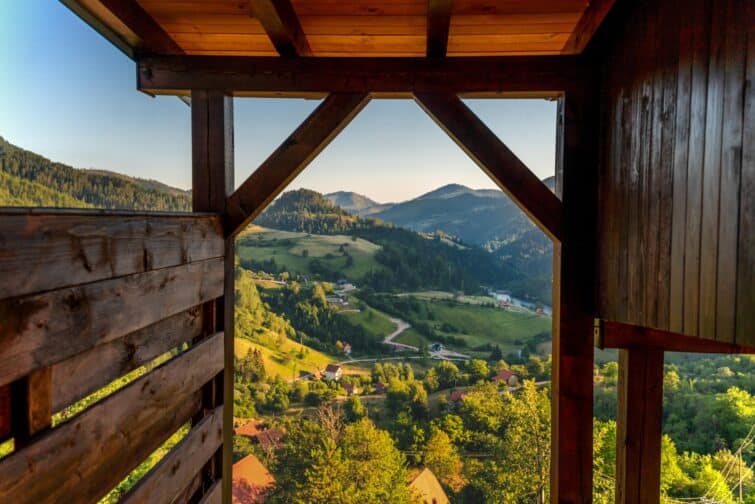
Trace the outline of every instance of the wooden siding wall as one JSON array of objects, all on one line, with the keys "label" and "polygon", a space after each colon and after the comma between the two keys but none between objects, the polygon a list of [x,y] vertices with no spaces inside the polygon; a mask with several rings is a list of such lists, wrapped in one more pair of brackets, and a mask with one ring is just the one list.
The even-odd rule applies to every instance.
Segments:
[{"label": "wooden siding wall", "polygon": [[[222,405],[207,400],[208,385],[223,368],[223,333],[219,332],[215,315],[203,307],[223,294],[224,244],[220,219],[209,214],[137,214],[120,212],[25,210],[4,209],[0,211],[0,361],[0,441],[14,438],[15,451],[0,461],[0,502],[95,502],[110,491],[177,430],[189,422],[193,426],[185,438],[122,499],[127,502],[181,502],[211,492],[216,474],[207,469],[222,443]],[[52,416],[129,372],[170,351],[174,357],[66,421],[52,426]]]},{"label": "wooden siding wall", "polygon": [[600,318],[744,345],[755,346],[755,159],[755,115],[752,83],[755,70],[755,2],[747,0],[645,0],[617,5],[600,37],[591,48],[603,51],[603,150],[600,177],[598,304]]}]

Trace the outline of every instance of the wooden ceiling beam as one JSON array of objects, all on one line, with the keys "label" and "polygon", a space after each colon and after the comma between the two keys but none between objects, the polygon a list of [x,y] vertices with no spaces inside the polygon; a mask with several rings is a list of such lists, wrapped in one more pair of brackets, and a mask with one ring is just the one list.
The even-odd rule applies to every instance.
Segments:
[{"label": "wooden ceiling beam", "polygon": [[416,95],[416,101],[435,121],[506,194],[552,239],[561,241],[563,237],[563,214],[561,201],[458,97],[452,94],[421,93]]},{"label": "wooden ceiling beam", "polygon": [[250,6],[251,14],[259,20],[279,54],[284,57],[311,56],[311,49],[290,0],[250,0]]},{"label": "wooden ceiling beam", "polygon": [[134,48],[136,52],[143,53],[147,52],[174,55],[184,54],[183,50],[153,18],[134,0],[100,0],[103,5],[141,40],[139,46]]},{"label": "wooden ceiling beam", "polygon": [[401,94],[405,97],[411,97],[412,93],[435,92],[461,93],[470,96],[502,96],[555,97],[572,89],[580,89],[591,71],[590,63],[579,56],[544,56],[417,58],[332,58],[318,57],[302,58],[215,56],[171,56],[143,55],[137,58],[138,70],[138,89],[152,94],[171,95],[188,95],[193,88],[216,89],[238,96],[268,96],[323,97],[330,93],[370,93]]},{"label": "wooden ceiling beam", "polygon": [[427,23],[427,40],[426,53],[428,57],[435,58],[441,58],[446,56],[453,0],[428,0]]},{"label": "wooden ceiling beam", "polygon": [[562,54],[578,54],[582,52],[590,41],[615,3],[615,0],[590,0],[590,1],[576,26],[562,50]]},{"label": "wooden ceiling beam", "polygon": [[328,96],[304,121],[247,179],[227,200],[225,229],[229,235],[236,235],[267,206],[340,132],[362,109],[369,101],[369,95],[365,93],[336,93]]}]

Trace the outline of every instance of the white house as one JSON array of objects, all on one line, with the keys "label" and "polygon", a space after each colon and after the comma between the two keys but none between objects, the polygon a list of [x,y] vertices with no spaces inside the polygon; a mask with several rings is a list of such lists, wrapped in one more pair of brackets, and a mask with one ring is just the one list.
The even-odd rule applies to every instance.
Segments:
[{"label": "white house", "polygon": [[329,380],[333,380],[337,381],[341,379],[343,372],[341,367],[337,365],[333,364],[328,364],[324,372],[324,378]]}]

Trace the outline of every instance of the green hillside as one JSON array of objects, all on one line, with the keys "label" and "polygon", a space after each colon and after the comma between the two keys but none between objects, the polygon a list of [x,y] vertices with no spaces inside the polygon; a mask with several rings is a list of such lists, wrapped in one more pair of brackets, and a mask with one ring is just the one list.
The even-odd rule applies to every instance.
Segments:
[{"label": "green hillside", "polygon": [[[152,180],[144,180],[106,171],[77,169],[61,163],[54,162],[42,156],[15,146],[0,137],[0,172],[33,184],[34,185],[21,185],[14,179],[4,179],[2,185],[4,189],[0,194],[0,205],[71,207],[92,207],[110,209],[125,209],[159,211],[188,211],[191,207],[191,192],[180,190]],[[12,198],[8,194],[15,196],[11,189],[11,183],[14,187],[22,189],[22,196]]]},{"label": "green hillside", "polygon": [[288,272],[295,275],[307,275],[324,276],[328,280],[334,280],[341,276],[354,281],[362,278],[371,271],[381,271],[382,267],[375,259],[376,253],[380,250],[380,246],[363,239],[342,235],[313,235],[305,233],[274,230],[251,225],[237,241],[237,248],[242,266],[248,269],[264,270],[269,273]]},{"label": "green hillside", "polygon": [[[514,294],[519,297],[549,300],[549,293],[529,289],[526,275],[509,266],[494,255],[479,247],[459,247],[440,234],[421,234],[373,219],[351,215],[316,192],[302,189],[285,193],[256,219],[255,224],[269,228],[316,235],[347,235],[353,239],[362,239],[380,246],[373,257],[381,267],[360,278],[351,278],[377,291],[438,290],[477,293],[482,291],[482,285],[504,288],[514,287]],[[342,263],[337,261],[330,267],[321,260],[314,263],[316,267],[313,271],[311,259],[308,264],[311,273],[321,272],[323,278],[332,280],[342,275],[350,254],[348,247],[344,247]],[[256,260],[251,269],[265,269],[266,265]],[[267,245],[265,251],[260,251],[259,257],[273,253]],[[358,267],[356,258],[352,257],[354,267]]]},{"label": "green hillside", "polygon": [[78,208],[88,208],[92,206],[67,194],[56,191],[36,182],[29,181],[0,171],[0,206],[39,207]]}]

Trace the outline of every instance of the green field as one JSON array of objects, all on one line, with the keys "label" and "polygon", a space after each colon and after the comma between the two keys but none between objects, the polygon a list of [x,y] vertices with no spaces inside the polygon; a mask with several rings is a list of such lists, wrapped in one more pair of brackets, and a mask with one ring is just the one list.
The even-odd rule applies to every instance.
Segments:
[{"label": "green field", "polygon": [[[257,348],[262,352],[265,368],[269,376],[280,376],[285,379],[291,379],[302,374],[324,369],[329,364],[343,359],[339,357],[334,357],[305,346],[304,356],[299,359],[299,344],[287,339],[279,350],[274,350],[245,338],[237,338],[235,340],[235,354],[238,359],[244,357],[250,348]],[[344,371],[348,374],[362,374],[367,372],[361,368],[344,366]]]},{"label": "green field", "polygon": [[[326,269],[337,272],[348,279],[356,280],[361,278],[372,270],[377,270],[383,268],[376,262],[374,257],[380,246],[360,238],[353,240],[351,236],[339,235],[312,235],[303,233],[274,230],[251,225],[239,239],[237,249],[242,261],[247,260],[261,262],[273,259],[278,267],[295,274],[312,274],[311,264],[314,259],[318,260]],[[340,249],[342,248],[352,257],[352,264],[348,265],[348,259]]]},{"label": "green field", "polygon": [[354,311],[345,311],[340,314],[348,318],[350,322],[365,329],[365,331],[376,339],[382,340],[386,336],[395,330],[396,326],[387,315],[371,307],[365,309],[358,312]]},{"label": "green field", "polygon": [[[447,301],[426,301],[426,307],[431,316],[425,322],[444,335],[460,337],[466,341],[470,349],[487,343],[500,345],[504,353],[515,351],[521,348],[524,343],[537,334],[551,331],[551,318],[546,316],[515,312],[492,307]],[[401,334],[395,341],[412,345],[416,345],[424,339],[422,335],[412,329]],[[464,352],[464,349],[457,349]]]}]

